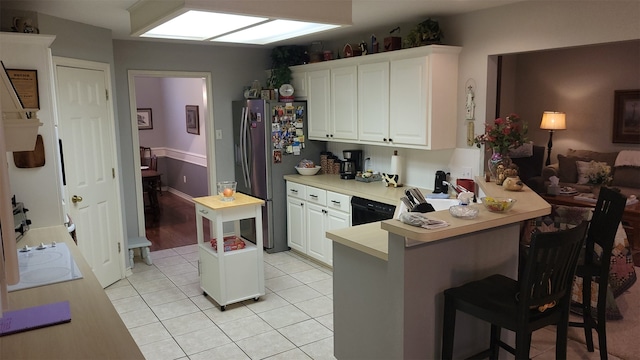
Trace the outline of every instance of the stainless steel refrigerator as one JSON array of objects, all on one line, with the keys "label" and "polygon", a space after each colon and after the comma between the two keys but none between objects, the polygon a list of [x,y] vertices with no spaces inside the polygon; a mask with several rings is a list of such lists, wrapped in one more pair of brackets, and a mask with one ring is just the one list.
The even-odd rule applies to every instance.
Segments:
[{"label": "stainless steel refrigerator", "polygon": [[[309,141],[306,136],[308,132],[306,107],[306,102],[285,103],[256,99],[256,100],[233,101],[233,113],[235,165],[235,176],[237,183],[237,191],[265,200],[263,211],[263,239],[266,252],[278,252],[288,250],[287,242],[286,185],[284,175],[297,173],[295,167],[301,160],[306,159],[319,163],[320,152],[325,150],[326,142]],[[255,220],[247,219],[240,222],[241,234],[247,240],[256,242]]]}]

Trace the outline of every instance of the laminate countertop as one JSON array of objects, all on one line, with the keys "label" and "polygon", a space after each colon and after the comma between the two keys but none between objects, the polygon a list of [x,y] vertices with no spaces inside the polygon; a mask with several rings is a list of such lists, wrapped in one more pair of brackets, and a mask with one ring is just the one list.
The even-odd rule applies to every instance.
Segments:
[{"label": "laminate countertop", "polygon": [[508,197],[518,200],[513,208],[505,213],[494,213],[487,210],[480,204],[473,204],[479,208],[479,213],[476,218],[470,220],[455,218],[446,210],[427,213],[429,218],[443,220],[449,223],[447,227],[431,230],[405,224],[398,220],[394,219],[342,229],[327,231],[327,237],[331,240],[384,260],[388,260],[388,233],[395,233],[405,238],[406,247],[448,239],[457,236],[519,222],[549,214],[552,206],[526,186],[522,191],[507,191],[492,182],[488,183],[478,176],[475,180],[484,194],[495,197]]},{"label": "laminate countertop", "polygon": [[49,244],[53,241],[66,244],[84,278],[9,292],[8,297],[8,311],[21,309],[68,300],[71,312],[71,322],[4,336],[0,338],[0,359],[144,359],[143,355],[80,251],[71,238],[66,227],[60,226],[30,229],[18,243],[18,249],[26,245],[37,246],[42,243]]}]

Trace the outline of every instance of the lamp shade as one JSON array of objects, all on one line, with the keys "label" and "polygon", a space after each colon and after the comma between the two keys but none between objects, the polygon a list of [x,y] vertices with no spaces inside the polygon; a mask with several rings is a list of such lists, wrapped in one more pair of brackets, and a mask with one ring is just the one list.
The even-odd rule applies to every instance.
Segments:
[{"label": "lamp shade", "polygon": [[566,125],[565,118],[566,116],[564,112],[545,111],[543,113],[542,120],[540,125],[540,129],[547,130],[562,130],[566,129]]}]

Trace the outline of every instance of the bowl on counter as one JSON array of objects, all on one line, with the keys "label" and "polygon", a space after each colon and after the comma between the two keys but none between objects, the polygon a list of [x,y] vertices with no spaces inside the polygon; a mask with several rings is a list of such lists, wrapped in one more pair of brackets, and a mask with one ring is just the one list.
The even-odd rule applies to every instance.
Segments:
[{"label": "bowl on counter", "polygon": [[315,175],[321,168],[321,166],[309,167],[298,167],[296,166],[295,168],[300,175]]},{"label": "bowl on counter", "polygon": [[508,211],[512,208],[516,201],[517,200],[509,198],[501,197],[482,197],[480,200],[487,210],[492,212],[503,213]]},{"label": "bowl on counter", "polygon": [[450,214],[454,217],[464,219],[474,219],[478,216],[479,211],[477,207],[473,205],[454,205],[449,208]]}]

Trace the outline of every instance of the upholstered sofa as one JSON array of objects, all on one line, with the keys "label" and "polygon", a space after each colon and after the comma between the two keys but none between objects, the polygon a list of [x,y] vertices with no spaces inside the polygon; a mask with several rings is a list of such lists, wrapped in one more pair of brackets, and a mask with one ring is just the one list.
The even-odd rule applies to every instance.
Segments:
[{"label": "upholstered sofa", "polygon": [[585,176],[585,164],[592,161],[605,163],[611,167],[612,180],[610,186],[617,188],[626,196],[635,195],[640,197],[640,150],[625,150],[618,152],[599,152],[587,150],[577,150],[569,149],[565,155],[561,154],[557,156],[558,162],[544,167],[542,170],[542,178],[544,185],[540,190],[545,193],[551,176],[555,176],[559,178],[559,185],[562,187],[573,187],[579,192],[591,192],[593,185],[587,182]]}]

